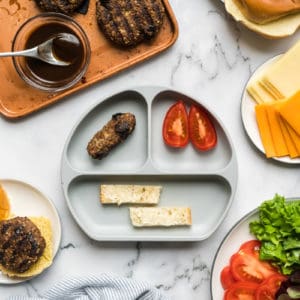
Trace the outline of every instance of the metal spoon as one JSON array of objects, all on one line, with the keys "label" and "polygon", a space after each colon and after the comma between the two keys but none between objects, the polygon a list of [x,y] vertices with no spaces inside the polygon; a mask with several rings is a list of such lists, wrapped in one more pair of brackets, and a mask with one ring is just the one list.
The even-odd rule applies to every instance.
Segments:
[{"label": "metal spoon", "polygon": [[75,45],[73,46],[77,46],[81,43],[76,36],[72,34],[68,33],[59,33],[48,40],[39,45],[32,48],[20,51],[10,52],[0,52],[0,57],[17,56],[23,56],[35,58],[43,61],[50,64],[60,66],[67,66],[72,63],[67,61],[62,60],[55,56],[53,49],[53,42],[58,39],[70,43]]}]

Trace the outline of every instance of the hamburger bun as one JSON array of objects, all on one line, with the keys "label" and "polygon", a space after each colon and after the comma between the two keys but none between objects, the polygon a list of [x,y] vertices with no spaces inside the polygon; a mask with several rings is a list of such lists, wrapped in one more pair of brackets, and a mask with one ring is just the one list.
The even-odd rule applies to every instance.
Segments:
[{"label": "hamburger bun", "polygon": [[44,217],[28,217],[37,227],[40,231],[41,235],[45,241],[45,247],[42,254],[38,259],[29,269],[24,272],[16,272],[9,270],[0,264],[0,271],[4,274],[10,277],[16,277],[20,278],[31,277],[40,274],[44,270],[49,267],[52,263],[53,257],[53,246],[52,233],[51,224],[50,220]]},{"label": "hamburger bun", "polygon": [[236,21],[241,23],[249,29],[267,38],[276,39],[283,38],[294,34],[300,25],[300,13],[293,14],[285,16],[281,18],[268,23],[263,24],[259,24],[249,20],[243,13],[241,9],[239,0],[224,0],[226,10]]}]

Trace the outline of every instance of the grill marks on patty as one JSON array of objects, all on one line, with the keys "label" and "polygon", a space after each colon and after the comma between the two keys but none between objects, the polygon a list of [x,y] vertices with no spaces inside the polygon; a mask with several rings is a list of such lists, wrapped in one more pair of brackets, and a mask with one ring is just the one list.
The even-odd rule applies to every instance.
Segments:
[{"label": "grill marks on patty", "polygon": [[39,7],[40,6],[44,11],[51,12],[59,12],[67,14],[71,14],[78,8],[82,5],[85,0],[35,0]]},{"label": "grill marks on patty", "polygon": [[161,0],[96,0],[96,15],[98,24],[106,36],[113,42],[121,46],[133,46],[145,40],[152,39],[158,32],[162,25],[165,12],[164,7]]},{"label": "grill marks on patty", "polygon": [[32,221],[26,217],[18,217],[0,222],[0,264],[8,270],[19,273],[22,273],[28,270],[41,256],[46,246],[45,239],[41,235],[40,231]]}]

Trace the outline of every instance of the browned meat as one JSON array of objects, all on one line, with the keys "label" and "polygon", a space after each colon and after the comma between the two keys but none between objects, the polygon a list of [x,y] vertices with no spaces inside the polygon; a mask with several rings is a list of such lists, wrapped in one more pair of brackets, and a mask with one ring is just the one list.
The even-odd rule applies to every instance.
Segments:
[{"label": "browned meat", "polygon": [[135,127],[136,121],[135,116],[130,113],[118,113],[113,115],[111,120],[99,131],[95,134],[88,144],[87,146],[87,150],[90,156],[96,159],[101,159],[105,156],[116,146],[122,142],[131,134]]},{"label": "browned meat", "polygon": [[165,12],[164,7],[161,0],[96,0],[96,13],[97,21],[104,34],[113,42],[121,46],[133,46],[143,41],[152,39],[158,32],[162,25]]},{"label": "browned meat", "polygon": [[0,222],[0,264],[8,270],[19,273],[22,273],[28,270],[40,257],[45,249],[46,243],[39,230],[35,224],[27,217],[16,217],[16,218],[5,220]]},{"label": "browned meat", "polygon": [[38,5],[45,11],[50,12],[59,12],[67,14],[72,14],[75,10],[81,6],[84,1],[85,0],[35,0]]}]

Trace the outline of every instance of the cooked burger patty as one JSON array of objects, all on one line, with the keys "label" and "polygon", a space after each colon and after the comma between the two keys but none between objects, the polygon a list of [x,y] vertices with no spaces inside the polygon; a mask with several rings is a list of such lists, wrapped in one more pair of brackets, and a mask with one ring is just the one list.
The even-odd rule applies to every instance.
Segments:
[{"label": "cooked burger patty", "polygon": [[121,46],[133,46],[143,41],[152,39],[158,32],[162,25],[165,12],[164,7],[161,0],[96,0],[96,15],[98,24],[106,36],[113,42]]},{"label": "cooked burger patty", "polygon": [[40,257],[45,249],[46,243],[39,230],[35,224],[27,217],[16,217],[16,218],[5,220],[0,222],[0,264],[5,268],[13,272],[22,273],[28,270]]},{"label": "cooked burger patty", "polygon": [[135,116],[130,113],[118,113],[113,115],[111,120],[99,131],[97,132],[89,142],[87,146],[87,150],[90,156],[96,159],[101,159],[105,156],[116,146],[122,142],[131,134],[135,127],[136,121]]},{"label": "cooked burger patty", "polygon": [[71,14],[78,8],[82,5],[85,0],[35,0],[38,5],[45,11],[50,12],[59,12],[67,14]]}]

